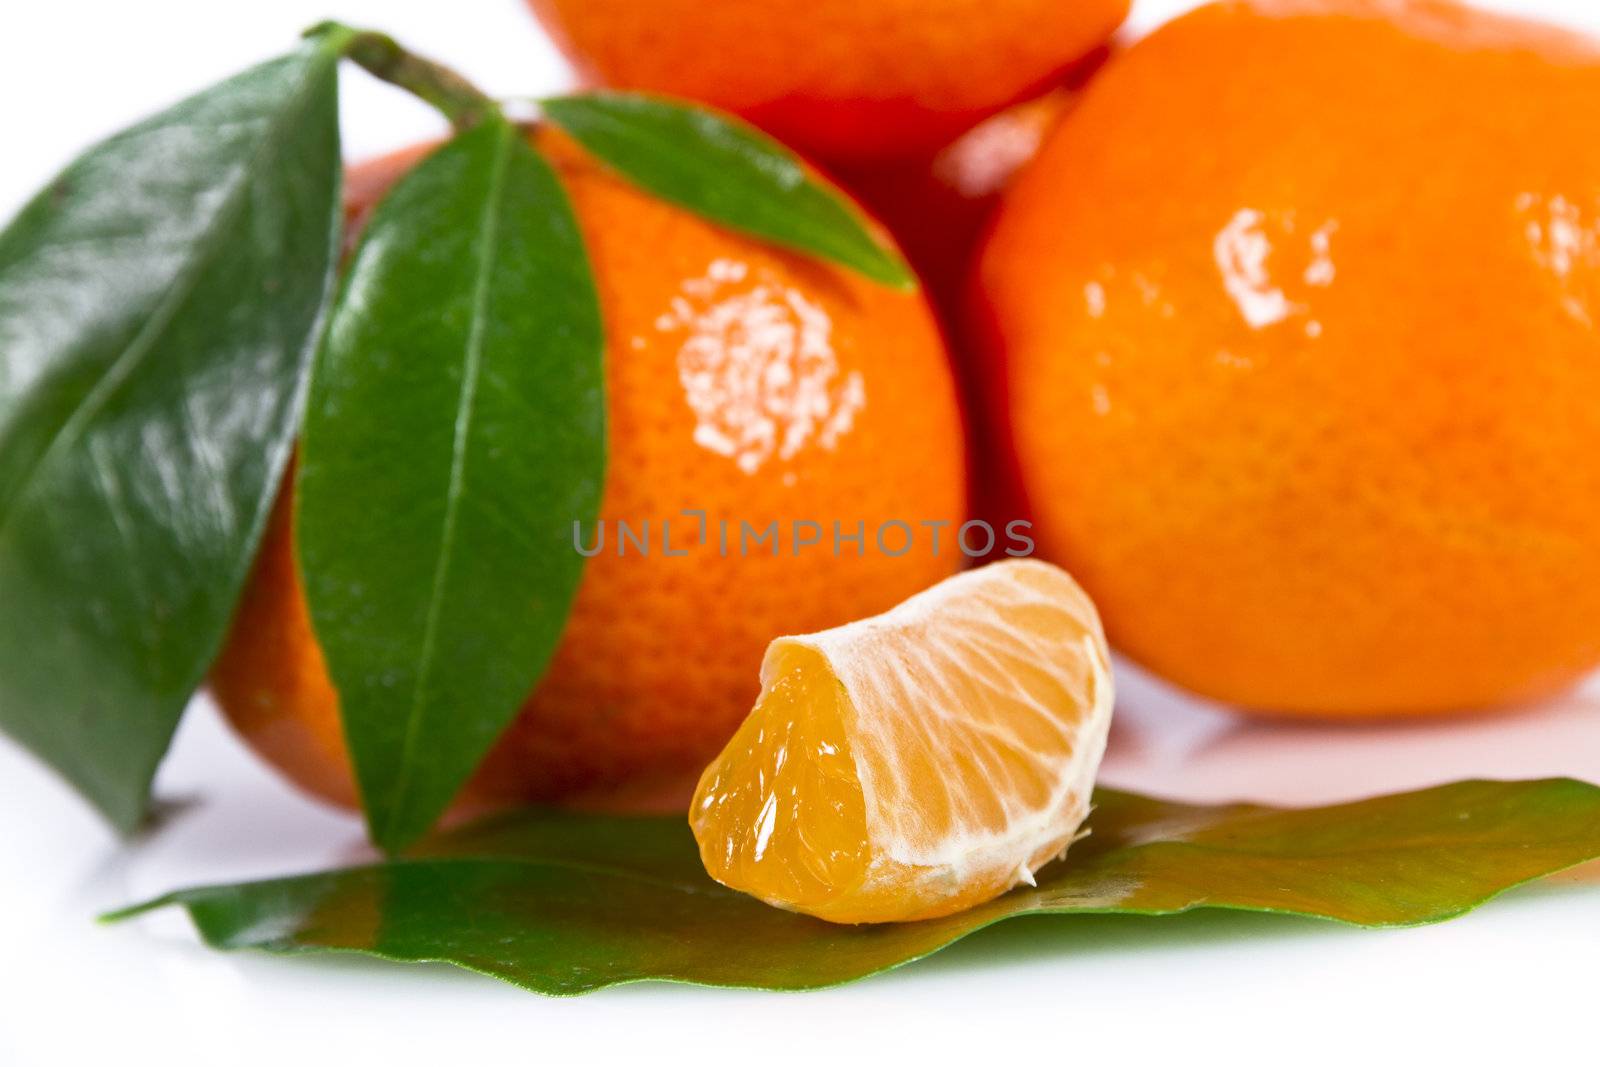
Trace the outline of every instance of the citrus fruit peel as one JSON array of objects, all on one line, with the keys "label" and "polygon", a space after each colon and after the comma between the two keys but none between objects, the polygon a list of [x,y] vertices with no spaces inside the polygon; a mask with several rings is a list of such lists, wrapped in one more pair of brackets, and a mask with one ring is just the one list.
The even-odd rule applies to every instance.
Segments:
[{"label": "citrus fruit peel", "polygon": [[1033,871],[1065,853],[1086,816],[1112,713],[1113,688],[1109,654],[1093,603],[1064,571],[1036,560],[1011,560],[949,578],[883,614],[810,635],[773,640],[761,666],[762,691],[750,715],[701,779],[688,816],[707,870],[716,880],[776,906],[843,923],[903,921],[950,915],[1033,880]]}]

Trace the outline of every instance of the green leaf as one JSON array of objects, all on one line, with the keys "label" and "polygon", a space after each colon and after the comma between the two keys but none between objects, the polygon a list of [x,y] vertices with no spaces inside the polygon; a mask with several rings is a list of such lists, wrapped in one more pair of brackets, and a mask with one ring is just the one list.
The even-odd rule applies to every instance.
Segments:
[{"label": "green leaf", "polygon": [[314,372],[298,476],[298,543],[313,620],[340,697],[344,725],[374,841],[393,849],[423,833],[458,791],[538,680],[560,635],[584,561],[571,542],[573,520],[591,523],[597,514],[605,457],[602,337],[597,298],[576,221],[555,175],[517,130],[498,116],[458,136],[403,177],[374,213],[352,263]]},{"label": "green leaf", "polygon": [[218,650],[286,462],[317,321],[331,288],[340,182],[336,72],[340,40],[334,36],[252,69],[95,146],[49,183],[0,237],[0,726],[60,772],[120,829],[132,830],[146,812],[150,783],[183,709]]},{"label": "green leaf", "polygon": [[547,118],[575,138],[589,152],[647,191],[732,229],[849,267],[876,281],[902,288],[914,288],[916,278],[898,254],[874,233],[869,223],[848,198],[807,169],[791,152],[744,122],[699,107],[634,93],[596,92],[544,100],[542,106]]},{"label": "green leaf", "polygon": [[1523,782],[1473,781],[1320,809],[1286,810],[1247,805],[1193,806],[1101,789],[1090,821],[1091,835],[1026,887],[965,913],[919,923],[846,927],[774,909],[708,880],[683,820],[607,818],[536,812],[500,817],[441,838],[407,858],[382,865],[247,884],[185,890],[119,914],[116,918],[171,904],[184,905],[209,945],[280,952],[353,951],[398,961],[447,962],[547,994],[577,994],[624,982],[651,979],[770,989],[806,989],[847,982],[917,959],[998,921],[1031,914],[1171,914],[1204,907],[1308,915],[1371,927],[1425,924],[1455,917],[1513,886],[1600,856],[1600,788],[1569,779]]}]

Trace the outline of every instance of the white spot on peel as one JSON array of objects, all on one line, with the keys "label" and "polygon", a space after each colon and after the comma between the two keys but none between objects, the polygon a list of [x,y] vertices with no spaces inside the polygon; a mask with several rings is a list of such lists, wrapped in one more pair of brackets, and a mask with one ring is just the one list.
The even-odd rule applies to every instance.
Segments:
[{"label": "white spot on peel", "polygon": [[1084,286],[1084,293],[1086,309],[1090,316],[1097,319],[1104,316],[1106,309],[1106,294],[1104,286],[1097,282],[1091,281]]},{"label": "white spot on peel", "polygon": [[711,263],[703,276],[683,283],[668,312],[655,321],[659,332],[682,335],[677,356],[679,379],[696,420],[693,440],[706,450],[731,458],[742,471],[751,475],[774,459],[786,462],[812,446],[831,451],[850,430],[866,402],[864,379],[858,371],[842,372],[833,344],[833,323],[826,311],[798,290],[773,279],[753,275],[748,263],[721,258]]},{"label": "white spot on peel", "polygon": [[1330,220],[1313,233],[1310,240],[1312,258],[1303,275],[1306,285],[1317,287],[1326,287],[1332,284],[1336,277],[1336,268],[1331,256],[1331,238],[1338,228],[1337,221]]},{"label": "white spot on peel", "polygon": [[1143,274],[1137,271],[1132,274],[1132,280],[1139,293],[1142,303],[1147,307],[1155,306],[1160,301],[1161,291],[1158,285]]},{"label": "white spot on peel", "polygon": [[[1258,330],[1281,323],[1293,316],[1308,314],[1307,304],[1292,299],[1281,282],[1275,279],[1268,262],[1286,246],[1299,250],[1298,226],[1292,212],[1270,219],[1262,211],[1246,208],[1237,212],[1217,234],[1213,242],[1213,256],[1226,291],[1248,326]],[[1332,255],[1332,240],[1338,229],[1336,220],[1327,220],[1304,239],[1308,259],[1297,280],[1309,288],[1327,288],[1333,284],[1338,274]],[[1320,324],[1316,330],[1306,329],[1307,337],[1320,335]],[[1275,231],[1279,239],[1277,246],[1269,234]]]},{"label": "white spot on peel", "polygon": [[1264,217],[1260,211],[1242,208],[1217,235],[1213,243],[1213,254],[1226,291],[1247,323],[1253,328],[1259,329],[1281,322],[1291,314],[1293,308],[1282,289],[1272,285],[1266,262],[1273,248],[1263,227]]},{"label": "white spot on peel", "polygon": [[723,258],[713,261],[708,270],[707,278],[716,282],[736,283],[744,280],[748,274],[748,264],[740,261]]},{"label": "white spot on peel", "polygon": [[1600,269],[1600,219],[1594,218],[1596,212],[1586,212],[1582,206],[1561,195],[1547,196],[1525,192],[1516,198],[1515,207],[1522,220],[1523,235],[1536,264],[1551,275],[1561,288],[1561,307],[1571,317],[1585,326],[1593,327],[1589,294],[1593,292],[1592,284],[1584,288],[1583,274]]},{"label": "white spot on peel", "polygon": [[1099,383],[1094,383],[1091,388],[1091,402],[1094,413],[1099,416],[1109,415],[1112,406],[1109,393],[1105,386]]}]

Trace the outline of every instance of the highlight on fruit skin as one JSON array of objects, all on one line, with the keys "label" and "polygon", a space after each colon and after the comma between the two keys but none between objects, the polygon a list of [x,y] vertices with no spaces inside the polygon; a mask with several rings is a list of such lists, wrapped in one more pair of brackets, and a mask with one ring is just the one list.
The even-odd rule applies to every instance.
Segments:
[{"label": "highlight on fruit skin", "polygon": [[[941,314],[948,316],[952,331],[959,326],[961,307],[974,254],[988,222],[1008,188],[1116,51],[1107,45],[1078,60],[1064,78],[1042,94],[1006,108],[971,127],[933,153],[904,159],[835,164],[828,171],[890,232],[917,273]],[[966,354],[957,346],[957,358]]]},{"label": "highlight on fruit skin", "polygon": [[701,778],[688,818],[711,877],[781,908],[841,923],[908,921],[952,914],[999,896],[1066,852],[1086,817],[1112,714],[1114,691],[1109,654],[1094,605],[1064,570],[1036,560],[1007,560],[950,577],[883,614],[810,635],[778,638],[769,646],[761,670],[762,692],[747,720]]}]

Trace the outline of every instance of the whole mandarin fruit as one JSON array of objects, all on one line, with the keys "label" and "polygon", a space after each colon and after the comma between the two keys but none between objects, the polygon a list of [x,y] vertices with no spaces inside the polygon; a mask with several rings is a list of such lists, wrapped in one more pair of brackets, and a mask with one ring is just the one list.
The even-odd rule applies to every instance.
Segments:
[{"label": "whole mandarin fruit", "polygon": [[591,81],[620,88],[662,92],[707,102],[740,114],[790,144],[829,161],[894,158],[935,150],[987,115],[1043,91],[1074,63],[1106,40],[1127,16],[1129,0],[706,0],[529,0],[531,7],[582,76]]},{"label": "whole mandarin fruit", "polygon": [[[759,691],[758,671],[766,644],[775,635],[821,629],[881,611],[959,569],[954,533],[965,514],[965,432],[947,354],[924,298],[876,285],[844,270],[731,233],[652,197],[605,170],[562,134],[543,130],[537,137],[574,203],[601,299],[606,341],[608,468],[602,499],[600,551],[588,561],[559,647],[546,674],[463,795],[468,805],[595,796],[685,802],[699,772],[734,732]],[[358,798],[339,724],[339,703],[311,625],[295,557],[291,492],[284,491],[210,684],[217,701],[239,734],[291,779],[321,797],[348,804]],[[347,184],[352,225],[424,151],[414,150],[355,169]],[[880,550],[879,527],[895,521],[913,526],[913,539],[894,527]],[[928,522],[948,523],[936,552]],[[588,530],[582,547],[594,551],[596,532]],[[759,539],[776,523],[779,541]]]},{"label": "whole mandarin fruit", "polygon": [[1190,689],[1262,712],[1348,716],[1440,713],[1530,700],[1560,690],[1600,663],[1600,143],[1600,46],[1570,33],[1434,0],[1236,0],[1199,9],[1157,31],[1110,64],[1011,188],[982,251],[973,288],[974,336],[992,365],[987,381],[1007,463],[991,477],[1024,486],[1041,552],[1071,569],[1098,602],[1113,640],[1132,657]]}]

